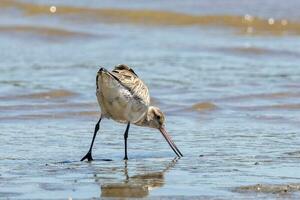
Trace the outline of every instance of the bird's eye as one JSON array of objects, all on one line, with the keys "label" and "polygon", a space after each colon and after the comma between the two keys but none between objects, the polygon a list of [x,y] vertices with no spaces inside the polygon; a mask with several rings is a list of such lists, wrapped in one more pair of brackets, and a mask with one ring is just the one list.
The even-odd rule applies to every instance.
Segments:
[{"label": "bird's eye", "polygon": [[156,117],[159,121],[161,118],[158,114]]}]

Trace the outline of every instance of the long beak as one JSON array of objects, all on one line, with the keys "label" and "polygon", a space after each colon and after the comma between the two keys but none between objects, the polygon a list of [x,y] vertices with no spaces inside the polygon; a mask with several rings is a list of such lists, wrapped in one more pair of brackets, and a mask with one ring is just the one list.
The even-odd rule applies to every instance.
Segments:
[{"label": "long beak", "polygon": [[162,127],[159,129],[162,134],[168,143],[169,145],[178,157],[183,157],[183,155],[179,150],[175,144],[172,140],[170,136],[167,132],[164,127]]}]

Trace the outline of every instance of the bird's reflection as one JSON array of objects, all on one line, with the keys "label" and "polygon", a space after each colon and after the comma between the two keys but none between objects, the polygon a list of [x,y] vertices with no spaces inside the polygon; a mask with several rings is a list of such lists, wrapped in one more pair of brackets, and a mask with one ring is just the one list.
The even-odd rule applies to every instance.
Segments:
[{"label": "bird's reflection", "polygon": [[101,185],[101,197],[130,197],[135,198],[144,197],[148,196],[150,190],[161,187],[164,185],[164,174],[170,169],[175,166],[176,162],[177,162],[178,158],[174,158],[162,171],[155,172],[145,173],[132,176],[129,175],[127,165],[127,161],[124,161],[124,171],[125,179],[124,181],[120,183],[104,184]]}]

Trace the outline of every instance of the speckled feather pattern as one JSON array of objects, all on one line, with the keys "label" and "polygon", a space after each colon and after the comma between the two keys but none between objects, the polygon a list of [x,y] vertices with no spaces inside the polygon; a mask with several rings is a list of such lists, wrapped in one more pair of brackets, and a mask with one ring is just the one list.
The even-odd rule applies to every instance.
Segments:
[{"label": "speckled feather pattern", "polygon": [[108,72],[108,71],[104,69],[99,71],[97,75],[97,82],[96,80],[97,88],[96,93],[99,104],[101,108],[101,115],[107,118],[111,118],[116,121],[123,123],[131,122],[132,123],[138,123],[147,113],[150,102],[149,91],[147,87],[143,82],[136,74],[133,70],[126,65],[118,65],[112,72]]}]

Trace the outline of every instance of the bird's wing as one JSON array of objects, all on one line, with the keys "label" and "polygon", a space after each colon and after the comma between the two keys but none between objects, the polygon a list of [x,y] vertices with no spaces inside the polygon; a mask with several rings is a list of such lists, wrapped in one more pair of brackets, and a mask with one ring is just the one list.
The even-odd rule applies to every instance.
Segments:
[{"label": "bird's wing", "polygon": [[128,65],[120,64],[122,65],[117,65],[113,71],[111,73],[125,88],[129,90],[134,97],[142,101],[145,105],[149,106],[150,104],[150,100],[149,91],[147,87],[143,82],[132,69],[127,66]]}]

